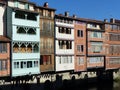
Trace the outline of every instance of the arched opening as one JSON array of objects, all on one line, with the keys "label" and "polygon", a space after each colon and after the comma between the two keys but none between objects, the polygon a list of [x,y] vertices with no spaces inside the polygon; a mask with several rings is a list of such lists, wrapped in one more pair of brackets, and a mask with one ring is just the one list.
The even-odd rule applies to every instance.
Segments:
[{"label": "arched opening", "polygon": [[36,34],[35,30],[32,28],[30,28],[27,33],[28,34]]},{"label": "arched opening", "polygon": [[23,43],[21,46],[21,53],[25,53],[26,51],[26,47]]},{"label": "arched opening", "polygon": [[27,51],[28,53],[32,53],[32,45],[30,43],[27,47]]},{"label": "arched opening", "polygon": [[19,52],[19,47],[17,43],[15,43],[13,47],[13,53],[15,53]]},{"label": "arched opening", "polygon": [[32,50],[36,53],[39,52],[39,48],[37,44],[34,45],[34,50]]},{"label": "arched opening", "polygon": [[17,33],[22,34],[26,34],[26,32],[23,27],[19,27],[19,29],[17,26]]}]

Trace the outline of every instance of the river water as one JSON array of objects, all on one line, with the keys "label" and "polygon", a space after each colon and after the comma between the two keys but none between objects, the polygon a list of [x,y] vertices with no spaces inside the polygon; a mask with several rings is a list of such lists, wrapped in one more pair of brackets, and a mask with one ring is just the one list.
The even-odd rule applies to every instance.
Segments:
[{"label": "river water", "polygon": [[[88,87],[87,90],[120,90],[120,81],[114,81],[113,83],[105,82],[106,83],[102,82],[101,83]],[[81,88],[80,90],[82,90]]]},{"label": "river water", "polygon": [[[86,83],[82,82],[84,83],[80,83],[76,85],[76,83],[74,82],[71,84],[66,84],[60,89],[58,90],[69,90],[67,89],[72,90],[120,90],[120,80],[118,81],[104,81],[100,82],[88,83],[84,82]],[[72,87],[72,85],[73,85],[73,86]]]},{"label": "river water", "polygon": [[6,85],[0,86],[0,90],[120,90],[120,79],[119,81],[115,81],[111,82],[107,81],[99,82],[89,83],[88,80],[84,81],[78,80],[79,81],[75,80],[69,81],[68,80],[64,80],[64,82],[62,82],[61,86],[59,82],[57,86],[57,83],[56,82],[52,83],[48,81],[47,83],[41,84],[33,84],[17,85]]}]

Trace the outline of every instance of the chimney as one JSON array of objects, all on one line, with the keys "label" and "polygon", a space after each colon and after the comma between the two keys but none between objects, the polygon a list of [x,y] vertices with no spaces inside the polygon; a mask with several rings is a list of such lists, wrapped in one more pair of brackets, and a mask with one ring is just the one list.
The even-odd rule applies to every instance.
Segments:
[{"label": "chimney", "polygon": [[106,19],[104,19],[104,22],[108,22],[108,20]]},{"label": "chimney", "polygon": [[66,17],[69,17],[69,12],[66,11],[65,14]]},{"label": "chimney", "polygon": [[74,13],[73,16],[73,18],[76,18],[77,17]]},{"label": "chimney", "polygon": [[48,2],[45,2],[44,5],[44,7],[48,7]]},{"label": "chimney", "polygon": [[110,23],[115,23],[115,19],[113,18],[111,18],[110,21]]}]

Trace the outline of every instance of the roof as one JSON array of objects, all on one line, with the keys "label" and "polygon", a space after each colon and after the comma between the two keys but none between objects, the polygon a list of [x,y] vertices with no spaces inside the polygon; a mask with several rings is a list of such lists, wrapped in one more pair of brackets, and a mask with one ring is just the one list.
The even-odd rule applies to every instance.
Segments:
[{"label": "roof", "polygon": [[21,11],[28,13],[40,14],[38,12],[25,9],[22,9],[14,7],[9,7],[11,8],[16,11],[16,10]]},{"label": "roof", "polygon": [[77,20],[85,22],[95,23],[99,23],[103,24],[104,22],[105,21],[91,19],[83,18],[75,17],[77,18],[70,16],[64,16],[66,15],[58,14],[60,15],[55,15],[56,17],[60,17],[70,19]]},{"label": "roof", "polygon": [[30,4],[37,5],[33,2],[30,2],[29,0],[17,0],[24,3],[28,3]]},{"label": "roof", "polygon": [[[34,2],[30,2],[29,0],[17,0],[17,1],[25,3],[27,3],[31,4],[36,5]],[[7,0],[10,1],[15,1],[13,0]]]},{"label": "roof", "polygon": [[7,37],[0,35],[0,42],[10,42],[10,38],[9,40]]},{"label": "roof", "polygon": [[56,11],[56,9],[47,7],[41,6],[36,6],[36,8],[40,8],[43,9]]}]

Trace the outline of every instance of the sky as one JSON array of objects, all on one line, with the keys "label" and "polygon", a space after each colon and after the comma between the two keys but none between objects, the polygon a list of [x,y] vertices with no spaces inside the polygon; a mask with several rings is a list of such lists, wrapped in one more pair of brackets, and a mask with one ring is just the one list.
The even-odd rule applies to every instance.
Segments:
[{"label": "sky", "polygon": [[38,5],[43,6],[45,2],[48,2],[50,8],[52,8],[56,9],[56,14],[64,14],[65,11],[68,11],[70,16],[73,16],[74,13],[77,17],[82,18],[86,18],[100,20],[108,19],[109,20],[111,18],[120,19],[120,0],[29,0],[32,2],[36,3]]}]

